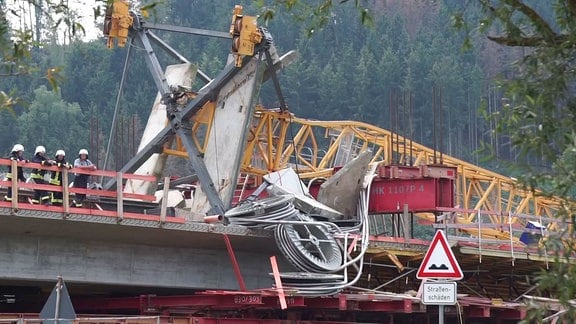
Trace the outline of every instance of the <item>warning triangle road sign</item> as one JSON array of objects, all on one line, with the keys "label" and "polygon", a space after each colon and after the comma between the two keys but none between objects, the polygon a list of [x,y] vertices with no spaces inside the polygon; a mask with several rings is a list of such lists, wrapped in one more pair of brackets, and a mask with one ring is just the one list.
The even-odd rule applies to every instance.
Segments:
[{"label": "warning triangle road sign", "polygon": [[463,278],[463,273],[448,243],[446,236],[442,230],[438,230],[433,238],[430,246],[418,270],[416,277],[419,279],[446,279],[459,280]]}]

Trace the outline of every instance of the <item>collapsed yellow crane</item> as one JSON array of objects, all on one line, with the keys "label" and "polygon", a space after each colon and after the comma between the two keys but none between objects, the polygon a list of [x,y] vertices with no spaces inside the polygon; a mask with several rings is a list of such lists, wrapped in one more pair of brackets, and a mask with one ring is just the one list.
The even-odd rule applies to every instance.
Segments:
[{"label": "collapsed yellow crane", "polygon": [[[299,118],[289,112],[276,109],[265,109],[260,106],[255,113],[241,165],[241,173],[258,178],[268,173],[293,166],[303,180],[332,176],[335,167],[341,166],[365,150],[371,150],[373,154],[372,163],[390,165],[397,163],[416,166],[433,164],[438,153],[432,149],[376,126],[356,121],[322,121]],[[549,231],[560,229],[555,217],[564,202],[556,197],[545,197],[538,192],[524,189],[518,183],[516,179],[499,174],[444,154],[442,160],[444,165],[456,167],[458,172],[455,191],[455,202],[458,207],[457,222],[461,224],[476,224],[479,220],[477,210],[483,210],[487,215],[480,222],[495,225],[501,225],[502,229],[482,228],[482,235],[487,238],[511,239],[506,229],[511,223],[515,226],[525,226],[528,220],[540,220],[542,224],[546,224]],[[193,119],[193,138],[199,150],[203,150],[206,144],[205,140],[211,124],[210,117],[215,107],[207,105]],[[164,152],[171,155],[186,156],[186,151],[176,141],[173,146],[165,146]],[[478,235],[478,229],[468,227],[461,230],[472,235]],[[433,220],[434,215],[430,214],[421,214],[418,216]]]}]

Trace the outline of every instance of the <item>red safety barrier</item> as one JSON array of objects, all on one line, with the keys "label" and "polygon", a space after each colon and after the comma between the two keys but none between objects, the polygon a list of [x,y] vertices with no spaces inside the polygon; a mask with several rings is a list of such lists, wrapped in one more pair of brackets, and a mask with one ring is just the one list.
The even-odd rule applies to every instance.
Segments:
[{"label": "red safety barrier", "polygon": [[[116,190],[88,189],[65,186],[60,186],[48,184],[38,184],[18,181],[14,179],[6,181],[0,178],[0,187],[12,189],[16,188],[11,201],[0,201],[0,207],[11,207],[15,210],[23,209],[62,212],[66,214],[84,214],[109,217],[116,217],[122,219],[136,219],[163,222],[178,223],[184,223],[186,219],[178,217],[163,217],[156,215],[144,214],[129,212],[124,212],[120,201],[127,199],[134,201],[153,202],[157,200],[154,195],[132,193]],[[43,166],[38,163],[26,162],[18,162],[7,159],[0,159],[0,168],[5,167],[12,166],[11,174],[17,175],[17,168],[23,168],[26,174],[33,170],[38,169],[49,171],[58,171],[62,172],[62,183],[68,183],[68,178],[70,174],[87,174],[91,176],[98,176],[104,178],[109,178],[126,180],[130,179],[153,182],[159,181],[155,176],[141,175],[102,170],[88,170],[76,168],[68,169],[55,166]],[[104,210],[100,208],[82,208],[70,207],[70,196],[78,193],[98,198],[103,197],[118,199],[118,210]],[[63,206],[57,206],[32,204],[19,198],[24,195],[31,195],[34,190],[40,190],[54,192],[63,192]]]}]

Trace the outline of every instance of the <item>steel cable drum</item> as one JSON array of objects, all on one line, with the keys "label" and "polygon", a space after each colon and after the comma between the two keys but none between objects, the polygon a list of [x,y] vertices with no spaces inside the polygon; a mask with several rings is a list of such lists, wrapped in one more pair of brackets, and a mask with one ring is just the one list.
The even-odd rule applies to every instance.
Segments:
[{"label": "steel cable drum", "polygon": [[225,212],[224,216],[227,217],[231,224],[250,226],[268,226],[271,224],[263,224],[258,220],[264,220],[268,221],[273,220],[290,220],[296,216],[297,212],[293,205],[294,195],[280,195],[278,196],[273,196],[254,201],[248,202],[233,208]]},{"label": "steel cable drum", "polygon": [[342,264],[343,258],[341,249],[333,236],[325,227],[305,222],[299,224],[281,224],[277,226],[275,233],[276,242],[281,252],[285,255],[289,262],[302,271],[318,273],[337,271]]}]

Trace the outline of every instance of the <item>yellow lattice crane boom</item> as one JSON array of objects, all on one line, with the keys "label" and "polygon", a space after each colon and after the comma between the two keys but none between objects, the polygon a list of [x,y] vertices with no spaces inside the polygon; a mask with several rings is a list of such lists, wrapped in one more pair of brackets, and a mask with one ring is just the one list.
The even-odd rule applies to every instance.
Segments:
[{"label": "yellow lattice crane boom", "polygon": [[[268,173],[290,167],[294,168],[303,180],[321,177],[330,177],[334,172],[334,168],[341,166],[365,150],[371,150],[373,154],[372,163],[387,165],[396,164],[418,166],[439,163],[439,152],[389,131],[366,123],[355,121],[324,121],[299,118],[287,111],[264,109],[260,106],[255,113],[241,165],[241,173],[260,177]],[[455,200],[457,207],[462,211],[458,213],[459,222],[467,224],[476,223],[478,215],[475,211],[480,210],[484,212],[482,223],[506,226],[512,224],[524,226],[528,220],[539,220],[551,230],[558,229],[555,217],[563,201],[555,197],[545,197],[537,192],[523,189],[514,178],[508,177],[442,153],[441,161],[444,165],[456,167],[458,171]],[[211,126],[210,117],[215,107],[207,104],[194,118],[193,135],[194,140],[200,150],[204,150],[206,135]],[[183,156],[187,155],[183,148],[175,143],[165,148],[166,153]],[[505,239],[509,237],[504,231],[484,229],[483,235],[494,236]],[[470,233],[474,233],[477,229],[466,229]]]}]

